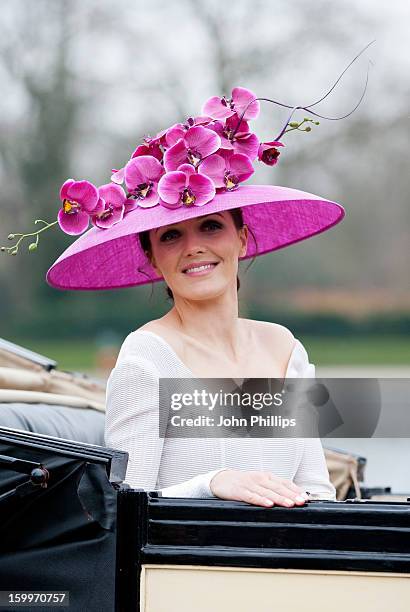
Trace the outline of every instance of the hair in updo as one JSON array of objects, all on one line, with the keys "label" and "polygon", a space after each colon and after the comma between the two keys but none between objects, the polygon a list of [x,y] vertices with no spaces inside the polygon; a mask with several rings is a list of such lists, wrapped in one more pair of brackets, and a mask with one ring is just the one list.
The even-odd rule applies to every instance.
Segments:
[{"label": "hair in updo", "polygon": [[[138,234],[141,247],[145,253],[148,253],[149,258],[152,254],[152,247],[149,235],[149,230],[141,232]],[[243,228],[244,226],[243,216],[241,208],[236,208],[226,211],[230,213],[234,222],[235,226],[238,230]],[[166,291],[169,299],[173,300],[173,293],[170,287],[166,286]],[[239,291],[240,285],[240,281],[237,275],[237,291]],[[256,245],[256,240],[251,230],[249,230],[254,240]],[[252,259],[251,263],[254,261]]]}]

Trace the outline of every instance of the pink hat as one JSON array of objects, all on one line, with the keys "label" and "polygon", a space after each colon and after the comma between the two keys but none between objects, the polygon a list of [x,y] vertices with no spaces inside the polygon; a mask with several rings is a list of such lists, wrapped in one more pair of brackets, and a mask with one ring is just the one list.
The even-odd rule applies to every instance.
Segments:
[{"label": "pink hat", "polygon": [[143,231],[182,221],[203,215],[241,207],[244,221],[252,231],[256,240],[256,246],[251,234],[248,240],[248,247],[245,259],[285,247],[329,229],[343,218],[344,210],[340,205],[315,195],[284,187],[255,185],[241,187],[234,191],[216,194],[212,200],[203,206],[182,207],[170,209],[160,205],[149,208],[138,208],[128,213],[122,221],[105,230],[94,227],[74,242],[58,259],[47,273],[47,282],[55,288],[85,290],[126,287],[161,280],[149,263],[141,247],[137,234]]},{"label": "pink hat", "polygon": [[[212,97],[204,104],[201,116],[192,117],[161,132],[153,138],[145,137],[122,169],[113,171],[111,182],[98,188],[88,181],[66,180],[60,191],[61,207],[55,222],[35,221],[42,224],[39,230],[26,234],[9,235],[10,240],[19,236],[16,246],[0,249],[15,255],[23,238],[36,236],[36,242],[29,244],[29,251],[37,250],[40,233],[58,224],[63,231],[72,235],[84,234],[69,247],[48,270],[47,282],[56,288],[78,290],[110,289],[144,284],[161,280],[150,264],[140,244],[138,233],[216,212],[239,208],[250,231],[247,252],[244,259],[285,247],[325,231],[343,219],[344,211],[340,205],[321,197],[290,188],[267,185],[242,185],[254,173],[254,164],[259,163],[274,166],[280,157],[283,136],[292,131],[309,132],[312,124],[318,125],[318,120],[305,117],[300,121],[291,120],[296,110],[303,109],[316,117],[323,117],[311,109],[326,96],[308,107],[294,107],[282,130],[275,138],[262,143],[248,123],[259,115],[261,100],[288,106],[265,98],[258,98],[249,90],[236,86],[229,98]],[[93,227],[85,233],[91,221]]]},{"label": "pink hat", "polygon": [[61,190],[62,207],[59,212],[58,222],[63,231],[73,234],[83,233],[90,221],[95,227],[83,235],[64,252],[47,272],[47,282],[58,289],[89,290],[128,287],[161,280],[151,265],[140,244],[138,233],[217,212],[239,208],[250,231],[247,252],[244,259],[282,248],[327,230],[343,218],[345,212],[341,206],[318,196],[288,188],[266,185],[246,186],[242,185],[254,172],[254,162],[260,162],[272,166],[277,163],[283,143],[279,140],[285,133],[296,130],[308,132],[317,121],[305,117],[301,122],[290,121],[294,110],[278,136],[267,142],[261,142],[248,123],[259,115],[260,108],[259,99],[249,90],[238,87],[232,90],[231,98],[212,97],[203,106],[202,115],[174,125],[151,138],[145,138],[122,169],[113,171],[110,184],[97,188],[87,181],[66,180]]}]

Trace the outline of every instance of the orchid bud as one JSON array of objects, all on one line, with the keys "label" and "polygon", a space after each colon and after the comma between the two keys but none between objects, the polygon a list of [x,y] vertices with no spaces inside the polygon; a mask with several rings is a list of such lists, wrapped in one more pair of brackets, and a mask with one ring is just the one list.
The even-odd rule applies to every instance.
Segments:
[{"label": "orchid bud", "polygon": [[11,240],[13,240],[15,237],[15,235],[11,233],[11,234],[8,235],[8,239]]},{"label": "orchid bud", "polygon": [[289,126],[293,128],[297,128],[299,125],[299,123],[297,122],[293,122],[289,123]]},{"label": "orchid bud", "polygon": [[12,255],[17,255],[18,249],[16,248],[10,251],[11,256]]},{"label": "orchid bud", "polygon": [[31,252],[37,249],[37,244],[35,243],[31,243],[28,248],[29,251]]},{"label": "orchid bud", "polygon": [[6,247],[2,246],[0,247],[0,251],[4,252],[6,249]]},{"label": "orchid bud", "polygon": [[308,125],[305,129],[306,132],[310,132],[311,131],[311,127],[309,126]]},{"label": "orchid bud", "polygon": [[318,121],[313,122],[316,124],[314,125],[320,125],[320,122]]}]

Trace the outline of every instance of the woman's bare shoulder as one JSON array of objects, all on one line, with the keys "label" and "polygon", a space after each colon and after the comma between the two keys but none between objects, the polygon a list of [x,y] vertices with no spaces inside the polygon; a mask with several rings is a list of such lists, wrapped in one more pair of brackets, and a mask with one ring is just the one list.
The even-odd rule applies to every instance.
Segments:
[{"label": "woman's bare shoulder", "polygon": [[286,357],[290,355],[295,345],[296,340],[292,332],[284,326],[276,323],[249,319],[243,319],[246,325],[250,326],[253,332],[258,335],[265,346],[276,347],[280,348],[280,353]]},{"label": "woman's bare shoulder", "polygon": [[160,319],[156,319],[146,323],[135,330],[136,331],[152,331],[154,332],[161,326],[159,325]]},{"label": "woman's bare shoulder", "polygon": [[167,319],[164,317],[159,318],[151,320],[146,323],[137,329],[136,331],[151,331],[155,333],[168,333],[172,332],[172,327],[167,323]]},{"label": "woman's bare shoulder", "polygon": [[179,335],[167,322],[165,318],[158,318],[150,321],[140,327],[136,331],[149,331],[155,334],[160,337],[173,347],[175,351],[181,348],[182,343],[181,339]]}]

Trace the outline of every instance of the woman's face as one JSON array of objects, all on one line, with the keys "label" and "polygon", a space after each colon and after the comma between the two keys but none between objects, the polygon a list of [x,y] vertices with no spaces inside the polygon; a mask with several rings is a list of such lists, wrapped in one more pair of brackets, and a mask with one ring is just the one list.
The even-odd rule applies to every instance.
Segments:
[{"label": "woman's face", "polygon": [[[245,226],[238,230],[229,211],[224,211],[203,216],[151,230],[149,235],[152,249],[151,262],[157,273],[162,276],[174,295],[189,299],[209,299],[223,293],[232,285],[236,294],[236,281],[238,266],[238,258],[245,255],[249,229]],[[205,264],[206,268],[194,269]]]}]

